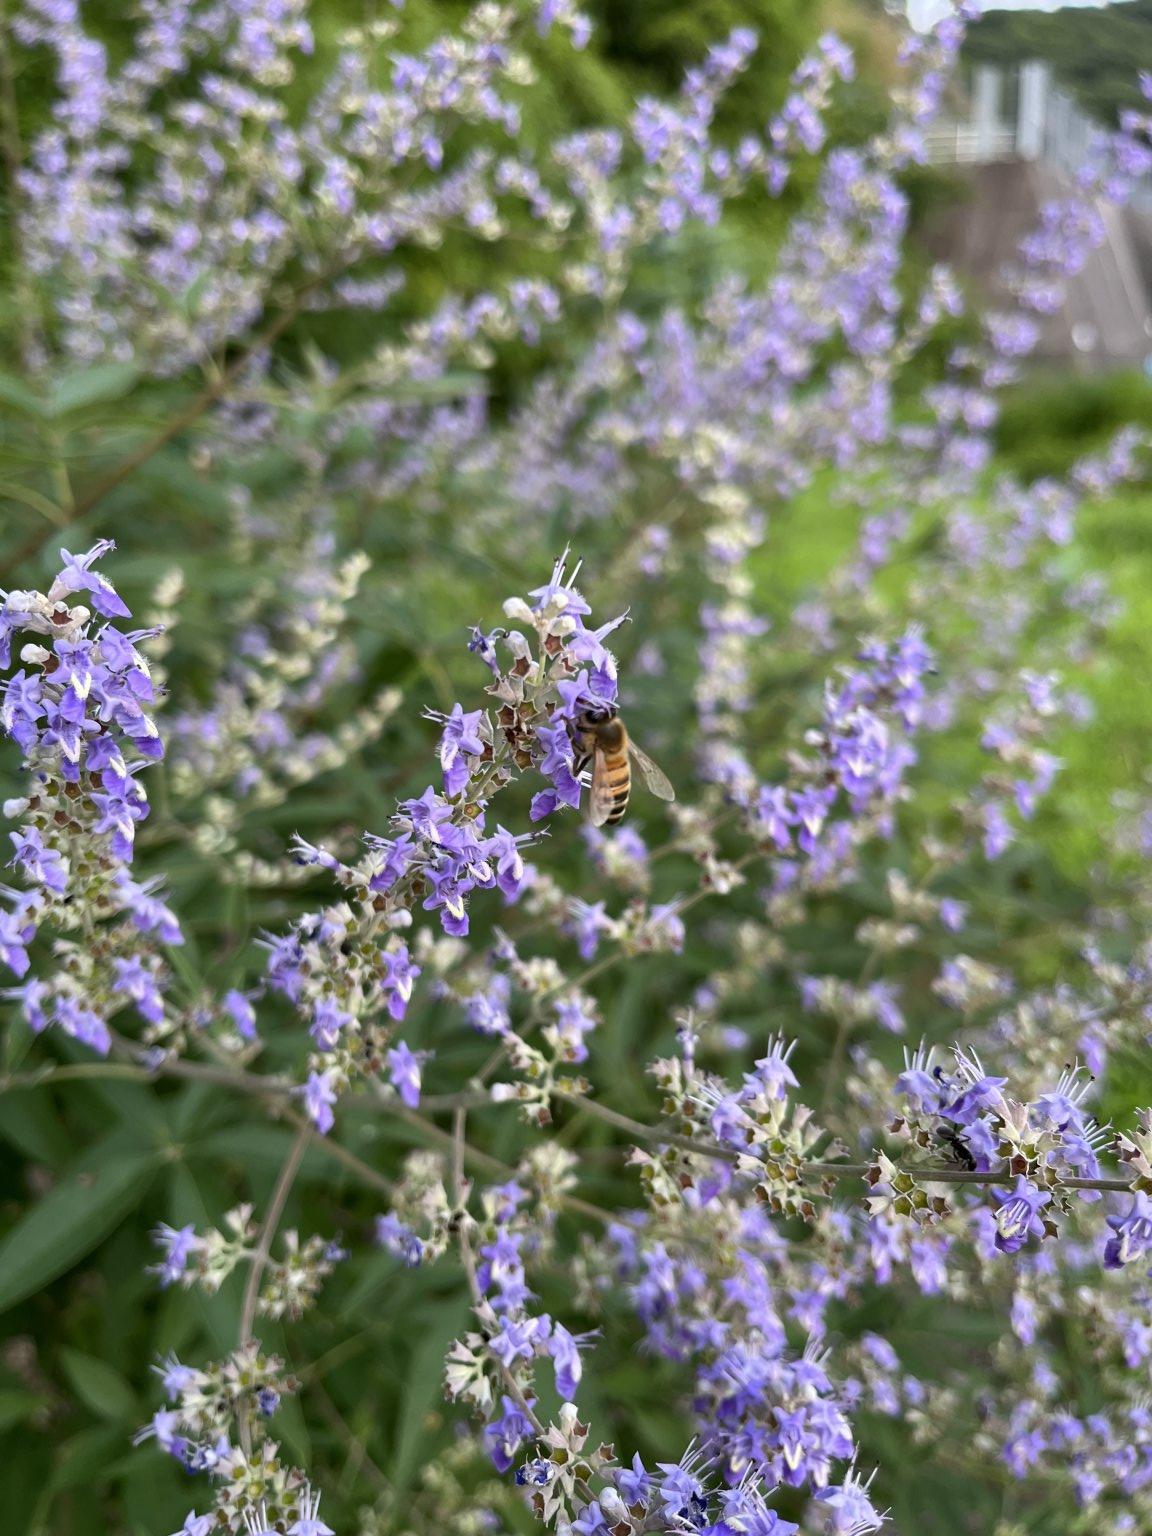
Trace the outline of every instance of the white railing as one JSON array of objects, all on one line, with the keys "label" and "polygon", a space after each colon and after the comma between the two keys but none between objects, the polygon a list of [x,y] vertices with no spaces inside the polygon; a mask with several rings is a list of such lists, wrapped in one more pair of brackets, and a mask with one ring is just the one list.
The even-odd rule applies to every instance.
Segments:
[{"label": "white railing", "polygon": [[1009,128],[1002,128],[990,134],[967,123],[949,121],[940,123],[928,131],[927,138],[928,159],[934,164],[979,164],[1014,158],[1016,153],[1016,134]]},{"label": "white railing", "polygon": [[[1091,157],[1102,130],[1064,90],[1054,84],[1048,65],[1033,60],[1011,71],[980,65],[973,73],[970,108],[967,118],[939,121],[928,133],[929,159],[936,164],[984,164],[1016,158],[1050,161],[1074,176]],[[1005,102],[1012,102],[1011,116],[1005,109]]]}]

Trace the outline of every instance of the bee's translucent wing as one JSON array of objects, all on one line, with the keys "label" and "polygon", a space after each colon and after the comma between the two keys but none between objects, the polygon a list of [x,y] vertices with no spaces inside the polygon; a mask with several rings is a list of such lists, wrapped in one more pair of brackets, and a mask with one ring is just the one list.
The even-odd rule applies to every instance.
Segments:
[{"label": "bee's translucent wing", "polygon": [[650,792],[662,800],[671,801],[675,800],[675,792],[668,778],[658,766],[629,737],[629,750],[632,758],[641,773]]},{"label": "bee's translucent wing", "polygon": [[614,808],[615,802],[614,793],[608,782],[608,765],[606,755],[599,748],[593,750],[592,759],[589,812],[590,820],[593,826],[600,827],[607,822]]}]

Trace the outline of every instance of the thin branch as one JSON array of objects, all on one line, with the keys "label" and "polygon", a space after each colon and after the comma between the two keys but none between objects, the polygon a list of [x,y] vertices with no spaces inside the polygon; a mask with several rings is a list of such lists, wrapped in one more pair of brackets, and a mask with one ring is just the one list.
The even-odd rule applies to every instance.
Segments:
[{"label": "thin branch", "polygon": [[[266,1212],[257,1245],[250,1262],[241,1309],[238,1330],[238,1345],[243,1346],[252,1336],[261,1282],[280,1220],[311,1136],[311,1128],[305,1125],[298,1129],[284,1161]],[[242,1413],[239,1426],[241,1442],[246,1453],[251,1450],[251,1431],[247,1415]]]},{"label": "thin branch", "polygon": [[[635,1120],[591,1098],[557,1091],[555,1096],[644,1142],[669,1146],[735,1164],[750,1158],[757,1161],[754,1147],[745,1153],[705,1139],[688,1138]],[[1004,1169],[995,1172],[944,1167],[927,1169],[907,1167],[900,1169],[923,1183],[966,1184],[989,1186],[1012,1186],[1017,1176]],[[812,1162],[805,1163],[800,1177],[814,1179],[831,1178],[865,1178],[873,1165],[865,1163]],[[1132,1185],[1122,1179],[1066,1177],[1059,1180],[1060,1188],[1131,1194]]]},{"label": "thin branch", "polygon": [[[148,1083],[165,1076],[217,1085],[277,1102],[277,1114],[299,1131],[307,1131],[311,1148],[344,1165],[364,1183],[390,1198],[394,1192],[394,1183],[337,1140],[321,1134],[291,1106],[295,1086],[283,1079],[267,1078],[241,1070],[172,1058],[148,1068],[127,1062],[96,1062],[43,1068],[0,1076],[0,1093],[103,1078]],[[397,1118],[411,1125],[428,1141],[450,1147],[452,1136],[419,1113],[388,1099],[384,1100]],[[576,1196],[562,1193],[557,1199],[562,1208],[604,1225],[613,1220],[612,1214]],[[505,1179],[514,1176],[514,1168],[468,1144],[464,1154],[468,1161],[495,1177]],[[470,1092],[466,1101],[449,1094],[432,1103],[431,1108],[455,1108],[458,1102],[491,1105],[489,1095]],[[113,1042],[128,1050],[129,1041],[117,1039]]]},{"label": "thin branch", "polygon": [[464,1163],[466,1143],[466,1110],[461,1107],[456,1110],[453,1117],[452,1146],[452,1188],[454,1205],[459,1210],[463,1210],[466,1200],[467,1191],[465,1184]]},{"label": "thin branch", "polygon": [[[995,1172],[944,1167],[923,1168],[897,1165],[900,1172],[905,1172],[922,1183],[967,1184],[997,1187],[1012,1187],[1018,1177],[1005,1168]],[[1059,1178],[1059,1187],[1075,1191],[1093,1191],[1111,1193],[1132,1193],[1132,1184],[1117,1178],[1085,1178],[1072,1176]],[[814,1177],[832,1176],[839,1178],[866,1177],[872,1165],[838,1163],[810,1162],[805,1165],[805,1173]]]},{"label": "thin branch", "polygon": [[[124,1063],[96,1063],[54,1067],[0,1076],[0,1092],[49,1086],[54,1083],[103,1077],[148,1082],[161,1075],[212,1083],[259,1097],[288,1100],[295,1091],[290,1083],[245,1072],[174,1059],[151,1069]],[[633,1119],[589,1097],[555,1091],[554,1096],[643,1142],[669,1146],[734,1164],[749,1155],[704,1139],[690,1138]],[[340,1143],[322,1135],[283,1101],[278,1112],[298,1130],[307,1132],[315,1149],[340,1162],[367,1184],[390,1196],[394,1187],[392,1182]],[[906,1170],[925,1183],[1011,1186],[1014,1175],[942,1167]],[[417,1130],[428,1141],[451,1149],[454,1137],[416,1111],[386,1099],[395,1116]],[[814,1162],[805,1165],[805,1174],[814,1178],[862,1178],[869,1172],[870,1164]],[[495,1102],[471,1088],[458,1095],[443,1095],[424,1101],[428,1110],[487,1107]],[[1062,1188],[1110,1193],[1131,1193],[1132,1185],[1122,1179],[1065,1177],[1059,1181]],[[512,1177],[515,1169],[468,1143],[463,1150],[466,1161],[498,1178]],[[613,1219],[610,1213],[576,1196],[564,1194],[557,1198],[563,1208],[603,1224]]]}]

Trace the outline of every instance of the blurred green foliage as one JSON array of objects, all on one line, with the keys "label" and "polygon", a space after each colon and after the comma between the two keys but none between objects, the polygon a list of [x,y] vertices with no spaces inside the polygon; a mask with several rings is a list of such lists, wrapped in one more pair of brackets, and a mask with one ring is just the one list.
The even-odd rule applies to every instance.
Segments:
[{"label": "blurred green foliage", "polygon": [[1152,430],[1152,381],[1138,371],[1085,376],[1038,373],[1004,397],[995,443],[1005,463],[1024,480],[1065,473],[1078,458],[1101,449],[1118,430],[1127,425]]}]

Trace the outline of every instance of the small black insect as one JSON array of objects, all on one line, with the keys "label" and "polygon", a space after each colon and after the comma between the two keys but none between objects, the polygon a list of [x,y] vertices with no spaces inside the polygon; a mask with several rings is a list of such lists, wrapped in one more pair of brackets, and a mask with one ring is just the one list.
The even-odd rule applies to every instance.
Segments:
[{"label": "small black insect", "polygon": [[939,1127],[937,1131],[937,1139],[947,1148],[953,1159],[968,1171],[977,1171],[977,1162],[968,1144],[959,1133],[947,1127]]}]

